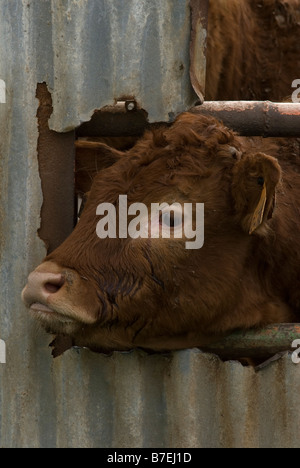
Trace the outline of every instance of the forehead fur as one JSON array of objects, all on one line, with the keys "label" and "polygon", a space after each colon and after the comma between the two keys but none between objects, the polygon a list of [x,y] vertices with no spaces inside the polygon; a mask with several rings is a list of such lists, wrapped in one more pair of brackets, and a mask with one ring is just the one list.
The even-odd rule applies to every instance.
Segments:
[{"label": "forehead fur", "polygon": [[117,162],[110,167],[99,173],[93,183],[90,200],[93,205],[103,202],[117,203],[119,195],[128,195],[128,202],[141,202],[150,203],[162,200],[170,203],[179,197],[188,197],[192,199],[198,196],[197,192],[201,189],[200,180],[210,177],[210,185],[208,195],[215,189],[219,191],[220,184],[225,184],[236,161],[232,153],[233,146],[239,151],[240,143],[239,138],[222,124],[213,118],[186,113],[179,116],[171,126],[165,125],[147,132],[132,149],[122,155]]},{"label": "forehead fur", "polygon": [[191,157],[196,161],[200,162],[200,160],[213,163],[216,157],[220,160],[221,153],[228,158],[228,161],[232,161],[232,153],[229,147],[235,147],[239,152],[241,148],[240,139],[231,131],[222,124],[212,117],[197,115],[190,113],[182,113],[171,126],[164,125],[146,132],[144,136],[127,155],[131,157],[132,162],[136,162],[143,166],[148,165],[156,159],[170,156],[175,156],[181,160],[183,166]]},{"label": "forehead fur", "polygon": [[157,128],[147,131],[132,149],[122,155],[117,162],[107,169],[101,171],[95,179],[92,188],[92,196],[93,200],[115,203],[119,194],[128,194],[135,201],[141,201],[150,190],[158,198],[166,195],[171,187],[187,194],[194,191],[194,182],[199,177],[203,178],[210,176],[213,170],[218,180],[218,173],[225,168],[231,169],[235,162],[232,152],[233,147],[240,151],[240,140],[235,134],[215,119],[211,117],[197,115],[189,113],[185,113],[180,115],[172,125],[163,125]]},{"label": "forehead fur", "polygon": [[232,144],[235,139],[235,134],[223,125],[223,124],[212,117],[206,116],[202,116],[190,113],[183,113],[176,119],[174,123],[165,133],[166,140],[170,143],[177,147],[188,146],[203,146],[207,149],[216,149],[220,145]]},{"label": "forehead fur", "polygon": [[158,147],[164,147],[168,146],[172,148],[179,148],[193,146],[197,147],[202,146],[208,149],[217,149],[218,145],[223,145],[237,143],[235,134],[214,118],[209,116],[198,115],[190,113],[182,113],[171,126],[163,125],[150,131],[146,132],[143,139],[140,140],[135,147],[137,149],[147,146],[151,149]]}]

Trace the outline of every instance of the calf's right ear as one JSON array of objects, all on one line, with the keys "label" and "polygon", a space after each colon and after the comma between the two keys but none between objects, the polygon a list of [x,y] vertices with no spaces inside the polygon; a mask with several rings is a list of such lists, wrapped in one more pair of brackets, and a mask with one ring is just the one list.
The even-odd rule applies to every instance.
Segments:
[{"label": "calf's right ear", "polygon": [[266,227],[268,220],[272,218],[276,200],[276,188],[281,179],[281,169],[276,159],[263,153],[257,153],[245,156],[236,163],[233,170],[233,174],[232,193],[237,217],[244,231],[251,235],[255,232],[259,233],[263,233],[263,227]]}]

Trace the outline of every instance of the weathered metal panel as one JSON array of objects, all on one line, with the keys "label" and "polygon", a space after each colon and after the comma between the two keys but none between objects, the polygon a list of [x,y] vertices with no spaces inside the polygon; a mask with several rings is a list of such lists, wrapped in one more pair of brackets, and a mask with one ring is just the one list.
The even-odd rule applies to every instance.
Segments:
[{"label": "weathered metal panel", "polygon": [[[134,97],[139,105],[148,112],[149,121],[167,121],[175,114],[192,106],[197,97],[191,85],[189,76],[190,10],[188,0],[153,0],[109,0],[51,0],[51,14],[43,17],[43,22],[52,25],[47,39],[51,61],[54,67],[46,69],[49,79],[49,86],[52,92],[54,110],[50,126],[57,131],[65,131],[73,128],[83,121],[89,120],[94,110],[114,104],[115,100],[126,96]],[[199,71],[205,69],[202,56],[198,54],[196,60]],[[196,40],[202,44],[206,37],[199,35]],[[201,76],[205,78],[203,71]]]},{"label": "weathered metal panel", "polygon": [[236,362],[222,362],[215,356],[190,350],[164,355],[146,355],[140,352],[116,353],[109,357],[95,354],[87,350],[70,350],[55,360],[51,359],[48,337],[29,319],[20,297],[27,275],[44,257],[46,249],[36,233],[40,226],[40,211],[43,201],[37,161],[38,130],[36,89],[38,82],[46,82],[52,92],[53,103],[52,128],[58,131],[71,129],[91,116],[92,110],[113,103],[114,98],[130,92],[148,112],[151,120],[163,120],[192,104],[195,96],[188,80],[189,10],[187,1],[105,0],[0,0],[0,79],[5,81],[6,99],[1,85],[0,120],[1,136],[0,143],[0,273],[1,283],[0,306],[0,339],[6,343],[6,364],[0,362],[0,447],[299,447],[300,368],[287,356],[256,373]]},{"label": "weathered metal panel", "polygon": [[[300,366],[294,365],[288,355],[257,373],[252,369],[234,361],[222,362],[216,356],[202,353],[194,349],[166,355],[146,355],[142,352],[116,353],[111,357],[93,354],[87,350],[71,350],[51,363],[50,359],[41,373],[36,369],[35,381],[30,386],[21,388],[22,376],[11,397],[12,401],[6,400],[6,409],[2,415],[2,436],[0,446],[52,447],[153,448],[293,448],[299,448],[300,444],[298,433],[299,417]],[[11,405],[20,390],[20,407]]]}]

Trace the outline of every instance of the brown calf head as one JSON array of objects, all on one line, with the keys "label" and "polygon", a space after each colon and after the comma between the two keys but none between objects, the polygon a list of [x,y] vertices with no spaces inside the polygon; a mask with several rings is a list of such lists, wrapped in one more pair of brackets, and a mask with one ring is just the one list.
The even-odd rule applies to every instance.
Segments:
[{"label": "brown calf head", "polygon": [[[31,312],[50,332],[69,335],[75,344],[99,350],[124,350],[136,347],[158,350],[176,349],[203,345],[235,328],[252,326],[287,318],[280,316],[277,305],[268,299],[247,262],[252,256],[253,246],[261,236],[266,236],[274,208],[274,197],[281,173],[277,160],[262,153],[247,153],[240,139],[213,118],[197,116],[188,113],[180,115],[173,125],[149,132],[130,150],[126,153],[107,148],[106,155],[111,152],[112,165],[100,171],[94,179],[87,203],[78,224],[70,237],[43,262],[29,277],[28,283],[23,292],[23,299]],[[204,218],[205,240],[202,249],[186,249],[186,238],[174,238],[177,223],[161,215],[160,222],[171,224],[171,238],[99,238],[96,231],[100,216],[96,214],[99,204],[110,203],[118,209],[119,195],[127,195],[128,207],[137,202],[144,203],[150,209],[151,203],[192,203],[195,211],[196,203],[204,203]]]}]

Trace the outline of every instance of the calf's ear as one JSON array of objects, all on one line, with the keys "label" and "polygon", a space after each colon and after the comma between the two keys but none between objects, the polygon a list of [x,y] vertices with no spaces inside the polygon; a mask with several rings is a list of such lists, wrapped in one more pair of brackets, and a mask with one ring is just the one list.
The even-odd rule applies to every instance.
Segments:
[{"label": "calf's ear", "polygon": [[262,232],[262,228],[266,226],[266,222],[272,217],[275,206],[276,187],[281,179],[281,169],[276,159],[263,153],[257,153],[245,156],[236,163],[233,170],[232,193],[237,217],[243,228],[250,235],[255,232]]},{"label": "calf's ear", "polygon": [[78,162],[82,161],[85,168],[88,165],[92,166],[93,165],[97,166],[98,170],[111,166],[123,156],[123,153],[117,149],[104,143],[98,141],[94,141],[78,140],[76,143],[76,158]]}]

